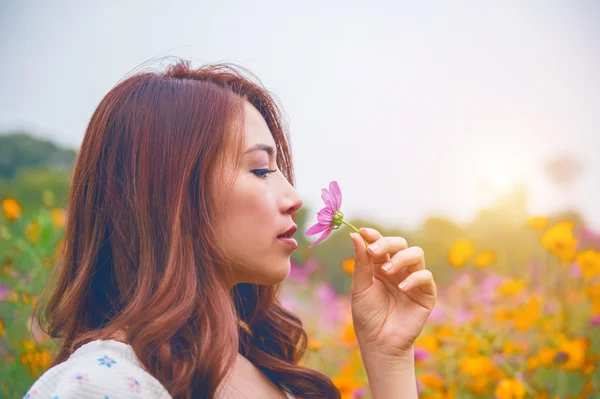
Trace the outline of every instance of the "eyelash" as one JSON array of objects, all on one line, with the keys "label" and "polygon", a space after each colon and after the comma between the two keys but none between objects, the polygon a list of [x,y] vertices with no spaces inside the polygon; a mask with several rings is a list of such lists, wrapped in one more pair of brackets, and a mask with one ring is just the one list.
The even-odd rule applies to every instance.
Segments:
[{"label": "eyelash", "polygon": [[272,169],[274,170],[268,169],[257,169],[250,171],[261,178],[266,178],[268,174],[277,172],[277,169]]}]

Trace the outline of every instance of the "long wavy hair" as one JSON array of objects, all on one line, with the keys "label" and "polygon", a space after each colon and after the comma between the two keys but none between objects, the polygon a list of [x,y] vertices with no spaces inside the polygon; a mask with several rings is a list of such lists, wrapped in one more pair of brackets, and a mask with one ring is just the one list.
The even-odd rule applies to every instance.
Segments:
[{"label": "long wavy hair", "polygon": [[174,398],[213,398],[234,364],[238,351],[280,387],[300,398],[316,397],[339,398],[340,393],[329,377],[298,364],[307,350],[307,335],[299,318],[281,306],[279,299],[280,285],[232,284],[232,271],[226,256],[213,241],[219,210],[214,181],[218,177],[225,158],[232,157],[240,142],[244,100],[250,102],[264,117],[276,143],[279,167],[290,183],[294,183],[291,153],[281,112],[274,99],[256,77],[243,68],[230,64],[213,64],[194,69],[189,62],[180,60],[161,71],[139,72],[121,81],[103,98],[91,118],[75,162],[69,196],[64,238],[55,274],[47,288],[48,300],[38,315],[46,332],[58,342],[54,365],[64,361],[81,345],[96,339],[110,339],[121,332],[147,370],[163,384]]}]

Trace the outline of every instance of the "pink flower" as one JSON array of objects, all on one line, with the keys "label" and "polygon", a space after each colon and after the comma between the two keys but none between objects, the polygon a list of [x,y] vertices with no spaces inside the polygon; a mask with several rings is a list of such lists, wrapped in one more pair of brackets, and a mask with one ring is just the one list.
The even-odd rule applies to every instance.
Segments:
[{"label": "pink flower", "polygon": [[590,320],[590,323],[594,326],[600,326],[600,315],[593,315]]},{"label": "pink flower", "polygon": [[328,237],[334,229],[338,229],[343,221],[343,215],[340,211],[342,200],[342,194],[339,186],[336,181],[332,181],[329,185],[329,190],[324,188],[322,191],[321,197],[326,206],[317,213],[318,223],[310,227],[305,233],[309,236],[322,233],[318,239],[309,246],[310,249]]}]

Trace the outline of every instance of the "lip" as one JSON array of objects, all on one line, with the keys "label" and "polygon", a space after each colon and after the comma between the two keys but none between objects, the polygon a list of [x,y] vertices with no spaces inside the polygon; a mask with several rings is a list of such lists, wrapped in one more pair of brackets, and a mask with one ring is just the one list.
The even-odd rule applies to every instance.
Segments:
[{"label": "lip", "polygon": [[298,247],[298,244],[296,240],[292,238],[286,238],[280,237],[282,238],[278,238],[278,241],[286,245],[294,248],[294,249]]},{"label": "lip", "polygon": [[284,232],[279,235],[278,238],[280,238],[280,236],[284,236],[285,235],[289,237],[293,235],[296,232],[297,228],[297,227],[294,223],[291,227]]}]

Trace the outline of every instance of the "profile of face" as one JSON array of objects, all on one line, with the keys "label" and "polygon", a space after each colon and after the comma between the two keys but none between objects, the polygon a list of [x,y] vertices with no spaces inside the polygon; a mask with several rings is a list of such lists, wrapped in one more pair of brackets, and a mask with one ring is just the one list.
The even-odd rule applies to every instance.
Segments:
[{"label": "profile of face", "polygon": [[265,120],[253,105],[245,100],[243,109],[244,115],[242,154],[240,168],[226,167],[225,174],[233,174],[233,186],[222,194],[218,205],[222,206],[217,225],[218,240],[227,257],[231,260],[235,275],[235,283],[250,283],[262,285],[272,285],[281,282],[290,274],[290,256],[297,246],[295,240],[289,238],[290,229],[296,230],[291,216],[302,207],[302,200],[298,193],[278,168],[275,141]]}]

